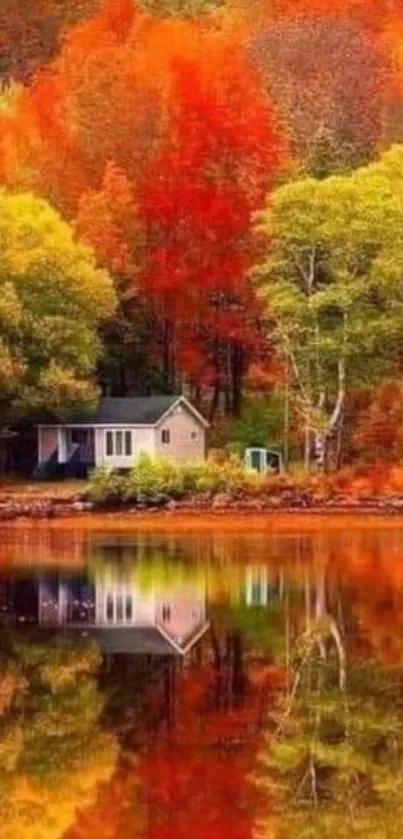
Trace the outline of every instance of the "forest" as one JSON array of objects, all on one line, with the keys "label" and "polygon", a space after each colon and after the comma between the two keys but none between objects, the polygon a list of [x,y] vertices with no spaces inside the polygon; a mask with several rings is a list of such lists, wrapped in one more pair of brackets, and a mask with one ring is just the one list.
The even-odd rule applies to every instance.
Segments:
[{"label": "forest", "polygon": [[6,429],[43,406],[64,417],[81,406],[95,403],[100,394],[118,396],[184,392],[211,422],[210,446],[277,445],[287,461],[304,464],[305,469],[384,461],[395,464],[403,458],[403,11],[399,0],[136,0],[3,0],[0,11],[0,234],[2,261],[0,307],[0,428]]}]

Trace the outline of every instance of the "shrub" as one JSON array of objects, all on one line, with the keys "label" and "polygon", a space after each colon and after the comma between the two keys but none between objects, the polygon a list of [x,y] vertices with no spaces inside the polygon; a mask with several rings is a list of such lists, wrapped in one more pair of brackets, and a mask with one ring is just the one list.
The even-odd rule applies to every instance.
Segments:
[{"label": "shrub", "polygon": [[224,460],[210,459],[200,465],[199,473],[195,485],[195,490],[201,492],[208,492],[212,493],[225,492],[237,493],[241,491],[245,491],[249,486],[253,486],[262,481],[260,477],[254,473],[247,470],[236,455],[231,455]]},{"label": "shrub", "polygon": [[135,463],[129,473],[123,474],[104,467],[97,470],[92,474],[87,497],[98,505],[139,504],[162,504],[169,500],[193,494],[206,493],[213,495],[224,493],[232,497],[252,496],[277,497],[281,500],[290,494],[306,492],[318,502],[327,499],[365,500],[379,496],[401,495],[403,491],[403,462],[392,465],[379,461],[372,464],[358,464],[353,467],[347,467],[335,474],[297,477],[273,474],[261,475],[247,470],[237,456],[233,455],[224,460],[221,456],[210,458],[206,461],[179,464],[164,458],[153,458],[143,453]]},{"label": "shrub", "polygon": [[117,504],[121,502],[123,498],[123,491],[122,476],[115,471],[108,467],[100,467],[92,472],[90,479],[90,485],[87,493],[89,500],[97,504]]},{"label": "shrub", "polygon": [[204,460],[199,462],[191,462],[185,463],[181,466],[181,470],[183,482],[183,490],[185,494],[189,493],[193,493],[197,491],[199,480],[204,473],[205,465]]},{"label": "shrub", "polygon": [[123,494],[125,501],[151,501],[166,496],[173,498],[182,495],[184,490],[184,484],[181,466],[165,458],[152,458],[146,454],[141,454],[125,480]]},{"label": "shrub", "polygon": [[214,456],[207,461],[179,464],[164,458],[153,458],[146,454],[141,454],[128,474],[124,475],[103,467],[92,473],[88,497],[97,504],[113,503],[153,503],[171,498],[178,498],[189,493],[211,493],[228,492],[234,494],[246,491],[258,491],[263,487],[264,479],[255,473],[247,471],[239,459],[234,455],[224,458],[221,451],[219,457]]}]

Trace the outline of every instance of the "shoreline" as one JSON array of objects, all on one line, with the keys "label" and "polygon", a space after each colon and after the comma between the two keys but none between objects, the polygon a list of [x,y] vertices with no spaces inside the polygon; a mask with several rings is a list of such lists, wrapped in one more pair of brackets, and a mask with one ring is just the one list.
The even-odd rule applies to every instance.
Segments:
[{"label": "shoreline", "polygon": [[31,497],[0,493],[0,525],[11,525],[36,526],[42,522],[47,525],[79,522],[96,523],[100,521],[122,523],[134,527],[175,527],[177,523],[186,526],[201,528],[214,524],[224,526],[233,523],[244,528],[268,525],[282,519],[289,522],[296,520],[304,521],[324,519],[336,521],[344,519],[360,518],[361,520],[380,519],[403,523],[403,497],[377,497],[366,500],[340,499],[282,504],[278,498],[264,499],[246,499],[226,503],[217,497],[208,502],[195,499],[171,502],[163,506],[142,505],[132,506],[95,505],[76,495],[70,498],[53,496]]}]

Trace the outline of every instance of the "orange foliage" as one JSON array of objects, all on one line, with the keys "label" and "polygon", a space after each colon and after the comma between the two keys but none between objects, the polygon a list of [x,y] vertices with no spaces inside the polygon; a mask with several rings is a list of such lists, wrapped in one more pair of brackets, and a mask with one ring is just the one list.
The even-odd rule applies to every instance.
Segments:
[{"label": "orange foliage", "polygon": [[315,16],[341,16],[351,19],[355,18],[363,20],[376,26],[380,26],[395,13],[401,13],[401,5],[400,0],[274,0],[272,7],[277,15],[286,16],[302,16],[306,17]]},{"label": "orange foliage", "polygon": [[[15,45],[10,67],[20,54],[23,70],[11,72],[24,80],[54,55],[61,31],[65,35],[57,60],[37,75],[9,113],[0,114],[0,178],[11,187],[29,188],[45,196],[76,224],[80,235],[95,248],[100,262],[111,269],[119,286],[125,315],[131,320],[133,301],[139,301],[147,333],[147,352],[164,374],[165,384],[173,388],[183,375],[199,391],[204,385],[226,395],[228,405],[237,411],[241,381],[252,361],[251,381],[271,384],[262,367],[258,307],[247,273],[256,256],[257,243],[250,234],[253,214],[262,204],[275,179],[281,158],[279,135],[268,90],[272,90],[296,155],[306,157],[318,127],[330,128],[336,145],[355,146],[364,160],[397,133],[386,124],[403,89],[403,18],[399,0],[228,0],[228,10],[194,21],[163,19],[139,13],[132,0],[110,0],[92,19],[86,19],[99,5],[98,0],[71,0],[65,14],[56,0],[32,0],[24,18],[23,0],[5,0],[0,11],[0,44]],[[48,22],[46,43],[41,48],[37,35]],[[299,23],[309,23],[302,39]],[[71,24],[83,19],[87,21],[70,30]],[[328,20],[329,30],[321,29],[322,20]]]},{"label": "orange foliage", "polygon": [[[260,670],[260,680],[255,667],[254,676],[258,686],[250,682],[246,695],[241,703],[220,709],[214,708],[215,675],[212,666],[200,665],[185,668],[177,673],[173,690],[174,718],[146,732],[142,719],[138,724],[145,744],[138,752],[135,759],[123,765],[109,786],[101,790],[96,807],[80,814],[75,825],[65,839],[88,839],[95,834],[103,839],[188,839],[190,835],[194,839],[252,839],[255,813],[259,802],[259,796],[250,779],[259,742],[259,736],[264,717],[262,713],[269,698],[273,678],[276,689],[276,676],[271,669]],[[156,719],[166,719],[167,697],[161,685],[154,685],[148,690],[147,707],[153,709]]]},{"label": "orange foliage", "polygon": [[[80,201],[77,220],[77,228],[80,235],[93,245],[101,263],[110,269],[115,277],[126,276],[132,278],[135,272],[135,249],[138,244],[135,239],[136,225],[139,229],[137,210],[130,182],[124,173],[113,162],[106,165],[100,190],[88,191]],[[130,247],[134,237],[136,246]]]},{"label": "orange foliage", "polygon": [[126,295],[139,294],[154,322],[154,351],[172,371],[184,371],[199,382],[220,384],[228,369],[228,353],[243,374],[243,353],[254,350],[256,342],[254,294],[245,278],[256,251],[249,232],[253,213],[262,203],[275,175],[279,154],[271,107],[257,74],[249,67],[241,44],[230,34],[205,27],[200,23],[150,18],[135,11],[132,0],[110,2],[101,14],[70,33],[55,66],[39,75],[32,86],[21,95],[14,117],[3,118],[2,168],[5,181],[37,189],[77,222],[81,235],[94,246],[101,260],[126,282]]},{"label": "orange foliage", "polygon": [[394,462],[403,459],[403,384],[399,381],[392,381],[387,383],[377,392],[369,406],[360,413],[357,423],[354,442],[357,453],[363,458],[368,460],[381,459]]}]

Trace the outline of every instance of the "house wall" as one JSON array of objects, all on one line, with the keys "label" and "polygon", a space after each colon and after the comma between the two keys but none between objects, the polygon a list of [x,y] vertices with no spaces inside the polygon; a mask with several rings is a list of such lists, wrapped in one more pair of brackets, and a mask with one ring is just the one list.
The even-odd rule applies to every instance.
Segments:
[{"label": "house wall", "polygon": [[177,593],[167,592],[166,597],[160,595],[156,604],[156,623],[159,626],[178,643],[184,643],[206,620],[205,598],[203,593],[192,589],[188,591],[184,590]]},{"label": "house wall", "polygon": [[[161,590],[157,592],[151,590],[145,591],[133,581],[129,579],[112,579],[100,573],[96,580],[96,623],[100,626],[127,625],[140,627],[151,626],[159,626],[178,643],[185,642],[206,620],[205,588],[189,585],[184,585],[173,589]],[[128,599],[130,599],[129,614],[127,609]],[[118,600],[121,604],[118,610]]]},{"label": "house wall", "polygon": [[47,427],[47,428],[38,428],[38,463],[46,462],[53,453],[58,447],[58,429],[56,428]]},{"label": "house wall", "polygon": [[[205,455],[206,435],[205,428],[201,422],[189,411],[185,405],[181,405],[170,414],[166,418],[155,430],[155,449],[157,454],[165,456],[177,461],[195,461],[204,459]],[[162,443],[162,433],[164,430],[169,431],[170,435],[169,443]]]},{"label": "house wall", "polygon": [[97,466],[108,466],[112,468],[130,468],[134,460],[142,451],[152,456],[155,454],[155,441],[154,428],[141,427],[137,426],[125,426],[123,430],[131,429],[133,432],[133,452],[131,457],[106,456],[106,431],[112,427],[95,429],[95,461]]},{"label": "house wall", "polygon": [[[141,592],[136,586],[131,583],[96,580],[96,624],[100,626],[122,625],[143,627],[155,625],[155,600],[153,594]],[[118,601],[121,601],[121,615],[118,614]],[[127,607],[130,598],[130,608],[128,613]]]},{"label": "house wall", "polygon": [[[171,412],[162,423],[155,427],[133,426],[99,427],[95,429],[95,465],[100,466],[104,465],[113,468],[130,468],[135,458],[143,452],[152,456],[163,455],[177,461],[193,461],[202,460],[205,455],[206,434],[204,426],[188,409],[185,405],[180,405]],[[57,449],[59,462],[65,462],[68,456],[67,431],[64,427],[44,427],[38,429],[38,462],[42,463],[48,460],[52,453]],[[129,429],[133,432],[132,442],[133,448],[131,456],[107,456],[106,451],[106,432],[120,430],[124,431]],[[162,431],[169,431],[169,443],[162,443]]]}]

